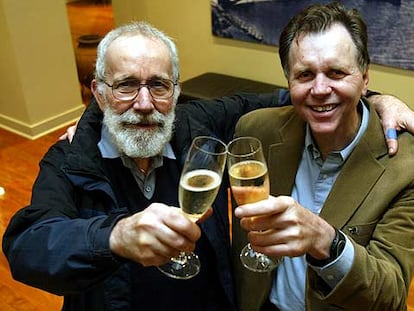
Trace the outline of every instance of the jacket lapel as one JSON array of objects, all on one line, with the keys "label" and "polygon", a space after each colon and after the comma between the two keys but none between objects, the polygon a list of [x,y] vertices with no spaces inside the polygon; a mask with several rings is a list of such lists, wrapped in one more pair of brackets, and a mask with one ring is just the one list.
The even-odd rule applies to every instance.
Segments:
[{"label": "jacket lapel", "polygon": [[[355,149],[345,163],[327,199],[321,212],[320,216],[329,221],[332,225],[342,228],[359,207],[371,188],[384,172],[384,167],[377,159],[387,155],[387,149],[382,132],[382,128],[378,117],[373,107],[370,105],[370,120],[368,129]],[[269,175],[272,181],[271,186],[271,195],[291,195],[292,190],[295,180],[296,173],[302,156],[305,133],[305,124],[297,115],[292,116],[269,141],[263,140],[264,148],[268,148],[267,160],[268,164]],[[358,184],[358,189],[353,186]]]},{"label": "jacket lapel", "polygon": [[301,158],[305,133],[305,123],[300,118],[293,114],[292,116],[280,130],[279,130],[275,140],[269,144],[267,158],[269,175],[272,181],[271,186],[271,194],[275,196],[280,195],[291,195],[292,188],[294,184],[295,178],[299,163]]},{"label": "jacket lapel", "polygon": [[[339,228],[343,227],[362,204],[368,193],[384,172],[384,167],[379,160],[382,157],[387,156],[388,153],[379,119],[372,106],[370,106],[370,119],[368,128],[358,144],[345,163],[325,203],[320,215],[327,220],[333,225]],[[356,189],[354,185],[358,185]]]}]

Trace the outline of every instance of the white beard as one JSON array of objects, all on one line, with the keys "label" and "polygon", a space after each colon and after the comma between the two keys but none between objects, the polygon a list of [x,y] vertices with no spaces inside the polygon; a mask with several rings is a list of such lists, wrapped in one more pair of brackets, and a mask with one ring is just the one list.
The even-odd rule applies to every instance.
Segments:
[{"label": "white beard", "polygon": [[[120,152],[132,158],[146,158],[155,156],[160,154],[165,146],[171,140],[174,125],[175,115],[175,109],[165,115],[155,110],[152,114],[144,115],[137,113],[132,109],[127,110],[122,114],[117,114],[107,102],[103,122],[107,128],[113,142]],[[125,124],[156,124],[156,129],[141,129],[125,126]]]}]

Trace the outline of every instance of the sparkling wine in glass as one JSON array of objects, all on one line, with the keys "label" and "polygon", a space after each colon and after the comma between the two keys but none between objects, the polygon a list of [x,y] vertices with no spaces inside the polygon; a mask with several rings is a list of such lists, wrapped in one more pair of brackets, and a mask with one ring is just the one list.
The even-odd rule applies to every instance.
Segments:
[{"label": "sparkling wine in glass", "polygon": [[[220,140],[212,137],[204,136],[199,136],[194,139],[191,146],[182,171],[179,186],[179,204],[182,211],[191,221],[196,222],[210,207],[214,201],[219,190],[226,161],[227,151],[227,146]],[[189,253],[181,252],[177,257],[171,258],[170,262],[162,266],[158,267],[163,273],[173,278],[180,279],[188,279],[193,277],[198,274],[201,265],[197,255],[193,253]]]},{"label": "sparkling wine in glass", "polygon": [[[260,140],[253,137],[240,137],[231,141],[228,146],[228,169],[232,193],[235,200],[238,205],[257,202],[268,198],[270,189],[267,167]],[[257,272],[266,272],[271,270],[277,266],[280,260],[271,258],[261,253],[254,251],[249,243],[241,250],[240,258],[243,265],[250,270]]]}]

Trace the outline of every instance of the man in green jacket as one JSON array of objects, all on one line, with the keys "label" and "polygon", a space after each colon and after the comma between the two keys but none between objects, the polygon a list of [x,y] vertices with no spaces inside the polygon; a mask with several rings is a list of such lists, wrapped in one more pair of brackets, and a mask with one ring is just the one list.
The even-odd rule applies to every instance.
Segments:
[{"label": "man in green jacket", "polygon": [[[279,109],[268,108],[252,112],[242,118],[236,127],[236,136],[254,136],[260,139],[268,162],[271,190],[270,199],[237,207],[235,211],[243,230],[236,225],[233,239],[236,258],[236,284],[240,310],[250,311],[263,310],[406,310],[407,296],[414,269],[414,137],[407,133],[399,135],[399,150],[396,156],[390,158],[384,141],[380,121],[371,104],[364,97],[368,87],[370,61],[367,46],[368,39],[364,22],[356,10],[347,10],[339,3],[324,5],[314,5],[301,12],[290,21],[281,34],[279,54],[288,83],[293,106]],[[253,273],[242,267],[237,257],[240,250],[247,242],[247,237],[255,250],[275,258],[282,257],[282,263],[271,273]]]}]

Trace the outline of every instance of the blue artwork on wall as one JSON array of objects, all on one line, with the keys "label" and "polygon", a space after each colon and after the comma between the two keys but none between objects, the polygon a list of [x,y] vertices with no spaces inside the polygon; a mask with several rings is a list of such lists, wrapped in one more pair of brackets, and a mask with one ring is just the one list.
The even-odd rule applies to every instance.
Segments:
[{"label": "blue artwork on wall", "polygon": [[[380,64],[393,67],[414,70],[414,29],[413,25],[414,17],[414,0],[343,0],[342,3],[348,8],[356,8],[363,16],[368,28],[369,38],[369,50],[372,63]],[[217,36],[277,46],[280,33],[291,17],[305,7],[315,3],[327,3],[331,1],[302,0],[298,1],[290,0],[211,0],[213,34]]]}]

